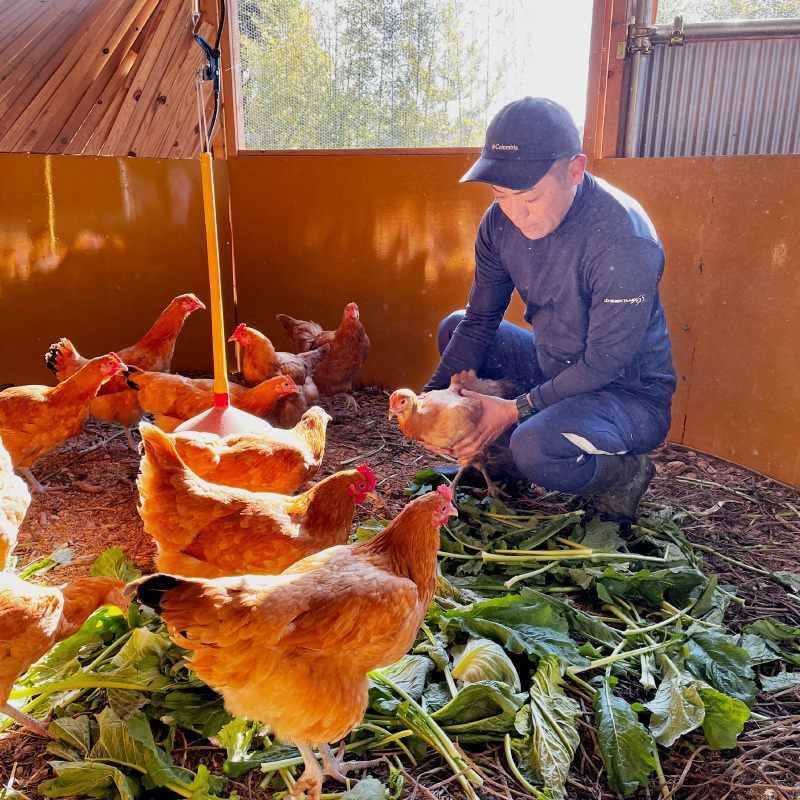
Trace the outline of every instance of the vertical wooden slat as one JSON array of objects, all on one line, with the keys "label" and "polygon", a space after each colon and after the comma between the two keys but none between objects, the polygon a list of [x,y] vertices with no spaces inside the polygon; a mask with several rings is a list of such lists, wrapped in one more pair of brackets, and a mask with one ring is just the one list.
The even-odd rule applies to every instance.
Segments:
[{"label": "vertical wooden slat", "polygon": [[244,123],[241,84],[241,59],[239,43],[238,18],[238,0],[228,0],[228,18],[226,24],[226,33],[221,40],[222,56],[222,109],[224,124],[224,139],[226,147],[226,157],[237,154],[244,144]]}]

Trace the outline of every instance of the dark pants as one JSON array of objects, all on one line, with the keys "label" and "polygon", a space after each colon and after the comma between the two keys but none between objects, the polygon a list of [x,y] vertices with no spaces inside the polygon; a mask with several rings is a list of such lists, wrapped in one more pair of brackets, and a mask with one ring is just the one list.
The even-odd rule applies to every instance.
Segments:
[{"label": "dark pants", "polygon": [[[654,405],[623,389],[604,389],[567,398],[541,411],[512,431],[510,448],[515,463],[527,480],[545,489],[578,494],[589,486],[599,474],[601,460],[598,455],[629,453],[636,454],[648,453],[664,441],[671,423],[670,409]],[[539,367],[532,332],[503,320],[477,371],[479,378],[509,378],[514,381],[515,397],[546,380]],[[443,352],[465,311],[453,313],[440,324],[438,335],[439,352]]]}]

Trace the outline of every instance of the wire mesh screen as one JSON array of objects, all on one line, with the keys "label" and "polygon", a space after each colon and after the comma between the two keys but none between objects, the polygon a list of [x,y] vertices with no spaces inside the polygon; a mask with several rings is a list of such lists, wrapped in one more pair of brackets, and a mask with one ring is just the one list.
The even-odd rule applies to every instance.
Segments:
[{"label": "wire mesh screen", "polygon": [[[529,77],[538,69],[534,40],[544,4],[526,0],[240,0],[238,5],[246,149],[298,149],[480,146],[487,122],[500,106],[531,92]],[[585,73],[588,60],[588,24],[584,55],[579,53],[579,68]]]}]

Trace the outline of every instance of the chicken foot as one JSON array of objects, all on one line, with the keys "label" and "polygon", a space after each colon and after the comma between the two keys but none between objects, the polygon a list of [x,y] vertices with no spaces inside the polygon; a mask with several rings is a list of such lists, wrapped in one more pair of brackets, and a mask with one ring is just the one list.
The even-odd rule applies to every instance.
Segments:
[{"label": "chicken foot", "polygon": [[357,769],[364,769],[376,766],[382,763],[385,760],[381,758],[368,761],[354,761],[344,762],[343,757],[345,744],[342,742],[337,755],[334,755],[328,743],[319,743],[318,750],[323,762],[323,766],[322,770],[323,774],[331,777],[342,783],[347,781],[346,775],[349,771]]},{"label": "chicken foot", "polygon": [[57,737],[50,734],[43,723],[26,714],[7,703],[0,706],[0,712],[8,716],[24,727],[32,732],[49,739],[56,739]]},{"label": "chicken foot", "polygon": [[131,429],[123,426],[123,428],[129,447],[133,452],[138,454],[138,446],[133,438],[131,433]]},{"label": "chicken foot", "polygon": [[487,492],[492,498],[501,497],[510,497],[507,493],[502,491],[490,477],[482,460],[478,459],[474,462],[467,462],[465,463],[459,462],[459,469],[452,481],[449,487],[454,497],[458,482],[464,470],[473,463],[479,470],[483,476],[487,485]]},{"label": "chicken foot", "polygon": [[298,797],[302,792],[306,792],[306,800],[319,800],[323,781],[323,772],[312,749],[311,742],[296,743],[304,762],[305,770],[295,784],[291,791],[291,797]]},{"label": "chicken foot", "polygon": [[358,403],[352,395],[346,392],[339,392],[330,398],[330,407],[333,411],[335,399],[340,397],[343,398],[345,411],[353,413],[357,412],[359,409]]}]

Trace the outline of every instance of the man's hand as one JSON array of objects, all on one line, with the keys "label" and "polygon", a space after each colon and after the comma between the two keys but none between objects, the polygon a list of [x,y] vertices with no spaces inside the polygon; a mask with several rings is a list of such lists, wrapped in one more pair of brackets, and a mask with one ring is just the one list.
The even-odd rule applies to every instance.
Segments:
[{"label": "man's hand", "polygon": [[461,460],[468,460],[483,451],[486,447],[497,439],[509,426],[517,422],[518,416],[515,401],[482,394],[467,390],[461,390],[461,396],[479,399],[483,407],[483,417],[473,432],[455,444],[449,454]]}]

